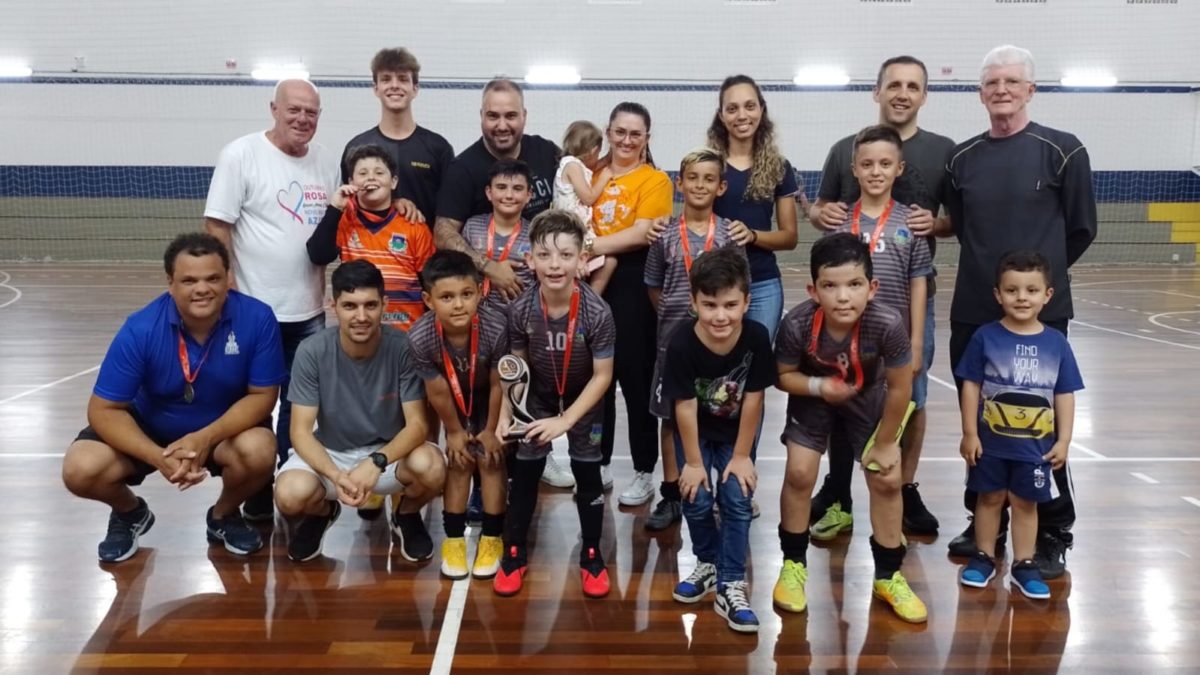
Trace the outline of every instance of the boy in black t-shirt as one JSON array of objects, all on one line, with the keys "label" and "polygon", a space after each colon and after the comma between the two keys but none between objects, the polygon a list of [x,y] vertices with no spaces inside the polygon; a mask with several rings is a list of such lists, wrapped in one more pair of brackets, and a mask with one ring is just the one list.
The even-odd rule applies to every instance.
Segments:
[{"label": "boy in black t-shirt", "polygon": [[[735,632],[758,632],[759,622],[748,601],[745,562],[757,475],[751,454],[756,438],[766,388],[775,381],[769,334],[763,325],[742,318],[748,309],[749,269],[743,252],[732,248],[720,248],[698,258],[690,273],[691,299],[698,318],[678,328],[667,347],[662,396],[673,405],[675,427],[674,446],[680,472],[679,486],[697,565],[694,571],[674,588],[673,597],[680,602],[695,603],[716,589],[715,609]],[[713,469],[719,478],[715,499],[709,481]],[[721,525],[714,520],[714,501],[720,501]]]},{"label": "boy in black t-shirt", "polygon": [[[584,228],[577,215],[564,210],[547,210],[532,220],[529,237],[532,249],[526,260],[538,279],[509,305],[509,336],[512,353],[528,362],[529,374],[526,408],[533,420],[519,445],[511,469],[512,479],[504,540],[504,558],[492,584],[495,592],[506,597],[520,592],[527,569],[527,535],[537,499],[539,483],[553,439],[566,435],[577,489],[576,502],[581,528],[580,574],[583,594],[589,597],[604,597],[610,590],[609,578],[599,549],[603,525],[604,499],[600,468],[604,412],[601,400],[612,379],[615,332],[611,309],[590,287],[576,278],[584,237]],[[511,425],[511,411],[506,397],[498,430],[502,438]]]},{"label": "boy in black t-shirt", "polygon": [[[849,441],[848,448],[832,447],[831,452],[850,451],[862,462],[869,492],[872,532],[870,542],[875,568],[873,594],[887,602],[901,619],[917,624],[927,621],[925,604],[911,590],[900,570],[906,551],[901,532],[902,511],[900,453],[897,437],[910,401],[912,383],[911,350],[907,328],[897,312],[874,299],[878,289],[867,244],[851,233],[834,233],[817,241],[810,255],[813,282],[808,286],[809,300],[793,308],[782,320],[775,348],[780,389],[789,394],[787,420],[782,439],[787,449],[787,465],[781,500],[780,542],[785,561],[773,593],[774,605],[786,611],[803,613],[808,605],[804,586],[807,579],[808,521],[812,492],[821,459],[835,425],[841,425]],[[872,435],[880,440],[871,448]]]}]

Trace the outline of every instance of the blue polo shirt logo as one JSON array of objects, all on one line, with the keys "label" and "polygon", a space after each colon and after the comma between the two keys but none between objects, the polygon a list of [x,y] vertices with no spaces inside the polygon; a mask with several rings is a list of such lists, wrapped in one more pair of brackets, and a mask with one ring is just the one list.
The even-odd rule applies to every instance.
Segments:
[{"label": "blue polo shirt logo", "polygon": [[238,344],[236,339],[236,335],[233,330],[231,330],[226,341],[224,351],[225,355],[239,355],[240,353]]}]

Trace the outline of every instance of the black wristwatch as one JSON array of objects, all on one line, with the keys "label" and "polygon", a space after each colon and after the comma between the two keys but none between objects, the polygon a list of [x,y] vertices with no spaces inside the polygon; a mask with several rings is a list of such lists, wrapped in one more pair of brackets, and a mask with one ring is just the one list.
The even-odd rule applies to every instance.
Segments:
[{"label": "black wristwatch", "polygon": [[378,451],[370,453],[369,457],[376,467],[382,472],[384,472],[389,463],[387,456],[383,453]]}]

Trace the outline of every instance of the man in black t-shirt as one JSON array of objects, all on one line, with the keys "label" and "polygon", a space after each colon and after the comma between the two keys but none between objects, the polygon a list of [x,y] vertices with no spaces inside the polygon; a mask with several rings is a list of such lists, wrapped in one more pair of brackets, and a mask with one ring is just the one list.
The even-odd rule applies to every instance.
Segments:
[{"label": "man in black t-shirt", "polygon": [[507,79],[496,79],[485,85],[481,110],[481,138],[457,156],[450,165],[438,195],[436,224],[434,230],[437,248],[463,251],[471,255],[477,266],[491,281],[491,285],[510,299],[515,298],[522,290],[511,261],[491,261],[486,252],[475,250],[461,235],[463,225],[470,216],[491,212],[492,207],[485,194],[491,167],[498,159],[519,159],[529,166],[533,179],[529,187],[532,196],[522,215],[528,220],[550,207],[552,188],[560,151],[554,143],[539,136],[526,135],[524,131],[527,113],[524,107],[523,92],[515,82]]},{"label": "man in black t-shirt", "polygon": [[365,145],[376,145],[387,150],[396,162],[398,182],[392,198],[410,201],[423,218],[408,217],[414,222],[421,221],[432,224],[435,218],[437,194],[454,155],[452,146],[444,137],[416,124],[411,106],[419,91],[419,61],[404,48],[385,48],[376,53],[371,64],[374,92],[381,105],[381,119],[377,126],[356,136],[348,142],[342,155],[341,168],[342,185],[348,183],[352,168],[345,164],[352,149]]},{"label": "man in black t-shirt", "polygon": [[[990,129],[957,145],[947,165],[949,224],[938,223],[939,236],[955,235],[961,244],[951,315],[950,360],[955,371],[976,329],[1003,316],[1001,306],[993,299],[994,272],[1001,257],[1013,248],[1032,249],[1049,259],[1054,295],[1038,317],[1045,324],[1065,334],[1073,315],[1068,270],[1088,248],[1097,234],[1097,213],[1088,152],[1076,136],[1031,122],[1026,106],[1036,91],[1033,56],[1026,50],[1006,44],[993,50],[985,57],[981,73],[980,99],[989,113]],[[1053,500],[1038,504],[1038,535],[1035,559],[1044,578],[1056,578],[1065,572],[1065,551],[1072,545],[1075,514],[1069,464],[1053,471]],[[949,544],[953,555],[973,555],[975,550],[973,524]],[[968,510],[973,510],[977,495],[967,490],[963,498]]]},{"label": "man in black t-shirt", "polygon": [[[950,139],[918,127],[918,113],[926,101],[928,77],[925,65],[913,56],[896,56],[881,64],[873,97],[879,105],[879,124],[895,128],[903,141],[904,170],[893,185],[893,196],[899,203],[913,208],[906,222],[914,234],[929,237],[931,253],[935,252],[932,227],[944,202],[945,166],[955,142]],[[915,481],[925,433],[926,416],[924,409],[928,385],[928,371],[934,359],[934,319],[935,272],[928,277],[923,352],[913,357],[922,359],[922,371],[913,378],[913,401],[918,405],[904,432],[902,469],[905,529],[916,534],[937,534],[939,523],[924,505]],[[855,133],[833,144],[824,165],[817,200],[809,210],[810,221],[818,230],[834,230],[846,223],[849,208],[860,196],[859,182],[852,172]],[[852,465],[849,452],[831,453],[831,472],[813,500],[812,519],[818,530],[835,534],[850,523]],[[843,443],[845,436],[838,429],[833,436],[834,445]],[[826,512],[831,506],[833,510],[826,521]]]}]

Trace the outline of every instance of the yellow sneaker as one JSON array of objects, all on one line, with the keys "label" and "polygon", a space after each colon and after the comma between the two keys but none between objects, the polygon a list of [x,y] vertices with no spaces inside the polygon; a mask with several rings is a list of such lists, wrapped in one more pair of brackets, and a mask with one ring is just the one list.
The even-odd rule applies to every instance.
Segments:
[{"label": "yellow sneaker", "polygon": [[910,623],[924,623],[927,619],[927,610],[925,605],[912,591],[903,575],[897,570],[890,579],[875,579],[873,585],[873,595],[889,603],[896,615],[901,619]]},{"label": "yellow sneaker", "polygon": [[808,572],[804,564],[789,560],[785,560],[779,577],[774,587],[773,596],[773,601],[776,607],[789,612],[800,613],[806,611],[807,601],[805,588]]},{"label": "yellow sneaker", "polygon": [[466,540],[462,537],[448,538],[443,541],[441,552],[441,575],[456,580],[466,578],[469,573],[466,561]]},{"label": "yellow sneaker", "polygon": [[487,536],[481,536],[479,542],[472,572],[473,577],[484,579],[494,577],[499,568],[503,554],[503,543],[501,537]]}]

